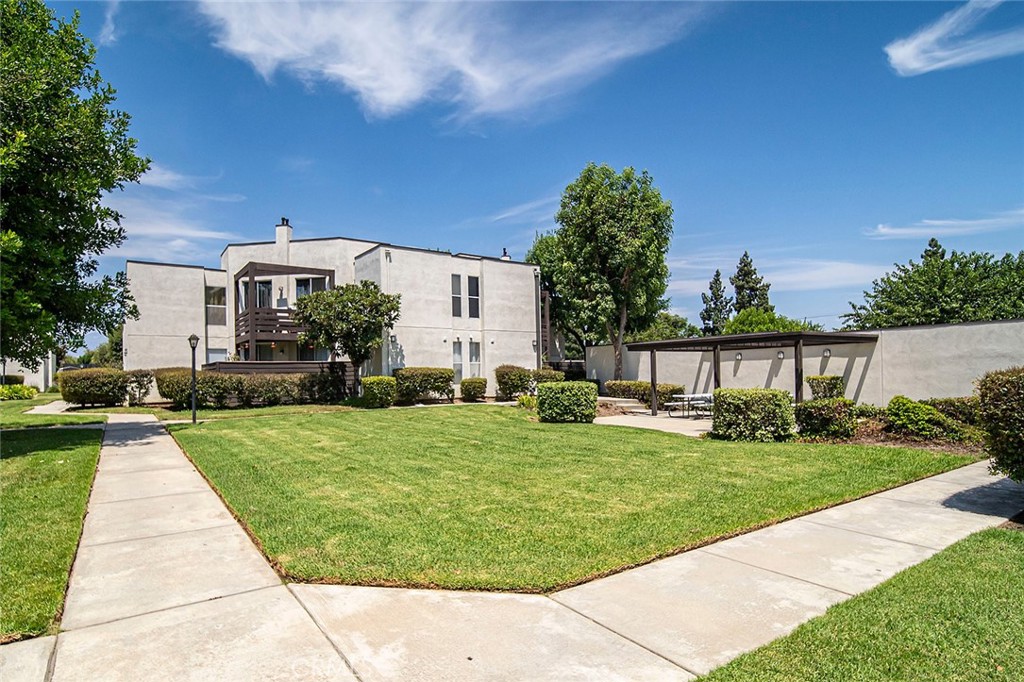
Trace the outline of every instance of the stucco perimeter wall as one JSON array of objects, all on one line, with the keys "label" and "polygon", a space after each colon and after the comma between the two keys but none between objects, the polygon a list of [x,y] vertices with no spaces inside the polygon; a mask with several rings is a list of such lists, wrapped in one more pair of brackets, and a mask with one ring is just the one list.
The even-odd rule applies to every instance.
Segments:
[{"label": "stucco perimeter wall", "polygon": [[28,368],[13,360],[8,360],[3,367],[3,373],[9,375],[21,374],[24,378],[24,385],[34,387],[42,392],[55,383],[56,369],[56,355],[51,352],[41,360],[38,366],[35,370]]},{"label": "stucco perimeter wall", "polygon": [[[973,391],[973,381],[988,371],[1024,364],[1024,320],[877,330],[879,337],[877,344],[847,344],[804,348],[804,377],[822,374],[842,375],[846,380],[848,398],[864,403],[884,405],[894,396],[900,394],[916,399],[970,395]],[[722,387],[748,388],[753,387],[776,388],[794,392],[793,348],[783,348],[784,359],[777,359],[778,348],[722,351]],[[683,384],[688,392],[704,393],[713,390],[712,352],[658,352],[657,357],[658,382]],[[614,376],[614,357],[611,345],[587,348],[587,376],[603,383]],[[623,378],[636,380],[650,380],[649,353],[625,351],[623,355]],[[810,389],[804,384],[805,397],[810,398]],[[826,347],[831,351],[831,357],[823,357]],[[737,351],[743,355],[741,361],[735,358]]]}]

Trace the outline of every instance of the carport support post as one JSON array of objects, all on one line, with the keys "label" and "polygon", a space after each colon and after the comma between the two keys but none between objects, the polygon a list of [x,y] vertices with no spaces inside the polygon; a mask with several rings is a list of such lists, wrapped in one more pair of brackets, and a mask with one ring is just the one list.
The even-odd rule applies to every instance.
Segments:
[{"label": "carport support post", "polygon": [[721,346],[716,344],[713,349],[713,367],[714,389],[721,388],[721,377],[720,373],[721,359]]},{"label": "carport support post", "polygon": [[656,350],[651,350],[650,355],[651,394],[651,416],[657,416],[658,412],[657,387],[657,375],[656,354]]},{"label": "carport support post", "polygon": [[803,402],[803,385],[804,381],[803,364],[803,339],[798,339],[795,344],[795,352],[794,356],[795,370],[795,402],[799,404]]}]

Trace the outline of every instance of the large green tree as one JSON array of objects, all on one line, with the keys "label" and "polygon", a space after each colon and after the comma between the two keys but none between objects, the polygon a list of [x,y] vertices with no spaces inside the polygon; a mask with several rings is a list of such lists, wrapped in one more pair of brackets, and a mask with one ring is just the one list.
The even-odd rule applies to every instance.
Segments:
[{"label": "large green tree", "polygon": [[729,279],[734,288],[734,309],[737,314],[749,308],[756,308],[770,312],[774,311],[774,306],[770,304],[768,293],[771,286],[757,272],[749,253],[745,251],[739,261],[735,275]]},{"label": "large green tree", "polygon": [[1017,254],[1007,253],[1001,259],[989,253],[953,251],[950,255],[934,237],[928,243],[919,262],[910,261],[906,264],[894,264],[894,270],[873,282],[871,290],[864,292],[864,304],[850,303],[852,311],[842,316],[848,329],[860,329],[1024,318],[1024,250]]},{"label": "large green tree", "polygon": [[580,321],[589,329],[602,329],[613,347],[615,361],[614,378],[622,377],[622,348],[626,332],[649,327],[666,305],[664,298],[669,274],[666,258],[673,230],[671,204],[663,199],[647,172],[638,173],[628,166],[620,174],[607,165],[590,163],[564,191],[556,218],[560,226],[555,233],[560,244],[562,263],[558,276],[559,293],[578,311]]},{"label": "large green tree", "polygon": [[106,194],[140,178],[149,161],[136,155],[136,141],[128,136],[129,115],[113,108],[115,91],[94,68],[95,48],[79,31],[78,15],[66,22],[39,0],[2,0],[0,15],[0,88],[0,260],[0,356],[34,367],[50,351],[82,345],[85,333],[93,329],[109,332],[135,311],[122,273],[97,278],[97,255],[125,241],[120,214],[103,203]]},{"label": "large green tree", "polygon": [[701,329],[689,322],[687,318],[663,310],[657,316],[654,322],[646,329],[626,334],[627,343],[646,341],[652,341],[669,339],[697,337],[701,335]]},{"label": "large green tree", "polygon": [[728,321],[724,326],[723,333],[728,335],[737,334],[767,332],[818,331],[824,330],[821,325],[804,320],[799,320],[778,314],[772,310],[751,307],[744,310]]},{"label": "large green tree", "polygon": [[382,345],[384,336],[394,327],[400,316],[400,294],[384,294],[376,283],[364,279],[360,284],[348,284],[323,291],[313,293],[298,299],[295,306],[295,321],[306,328],[300,341],[328,349],[334,354],[345,354],[355,366],[357,382],[361,365],[371,358],[374,351]]},{"label": "large green tree", "polygon": [[704,306],[700,314],[703,325],[702,332],[705,336],[712,336],[722,334],[731,314],[733,299],[725,294],[725,289],[720,270],[716,270],[714,275],[709,282],[709,292],[701,295]]}]

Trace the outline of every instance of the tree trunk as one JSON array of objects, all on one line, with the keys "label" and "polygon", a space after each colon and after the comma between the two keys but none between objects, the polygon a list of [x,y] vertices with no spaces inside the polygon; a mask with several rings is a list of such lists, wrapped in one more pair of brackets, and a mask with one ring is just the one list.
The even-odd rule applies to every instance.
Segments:
[{"label": "tree trunk", "polygon": [[613,346],[615,363],[614,372],[614,379],[618,381],[622,379],[622,349],[625,332],[627,317],[627,309],[624,305],[619,312],[619,319],[617,328],[613,329],[611,324],[605,324]]}]

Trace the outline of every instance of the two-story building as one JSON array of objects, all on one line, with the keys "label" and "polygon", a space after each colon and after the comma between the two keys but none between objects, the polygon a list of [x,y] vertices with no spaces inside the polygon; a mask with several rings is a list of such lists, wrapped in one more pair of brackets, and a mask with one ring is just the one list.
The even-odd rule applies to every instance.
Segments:
[{"label": "two-story building", "polygon": [[299,297],[339,285],[369,280],[379,285],[384,292],[401,295],[400,318],[363,374],[387,374],[403,366],[454,367],[457,383],[464,377],[488,377],[488,394],[495,392],[494,367],[507,363],[536,368],[541,358],[540,299],[536,266],[508,258],[444,252],[347,238],[293,239],[289,221],[283,217],[274,241],[230,244],[221,253],[221,269],[130,260],[126,263],[129,286],[139,310],[139,319],[126,321],[123,338],[125,369],[188,366],[192,359],[188,336],[198,335],[197,359],[202,365],[230,360],[288,363],[289,370],[306,361],[311,369],[328,358],[328,351],[300,342],[301,328],[295,323],[293,304]]}]

